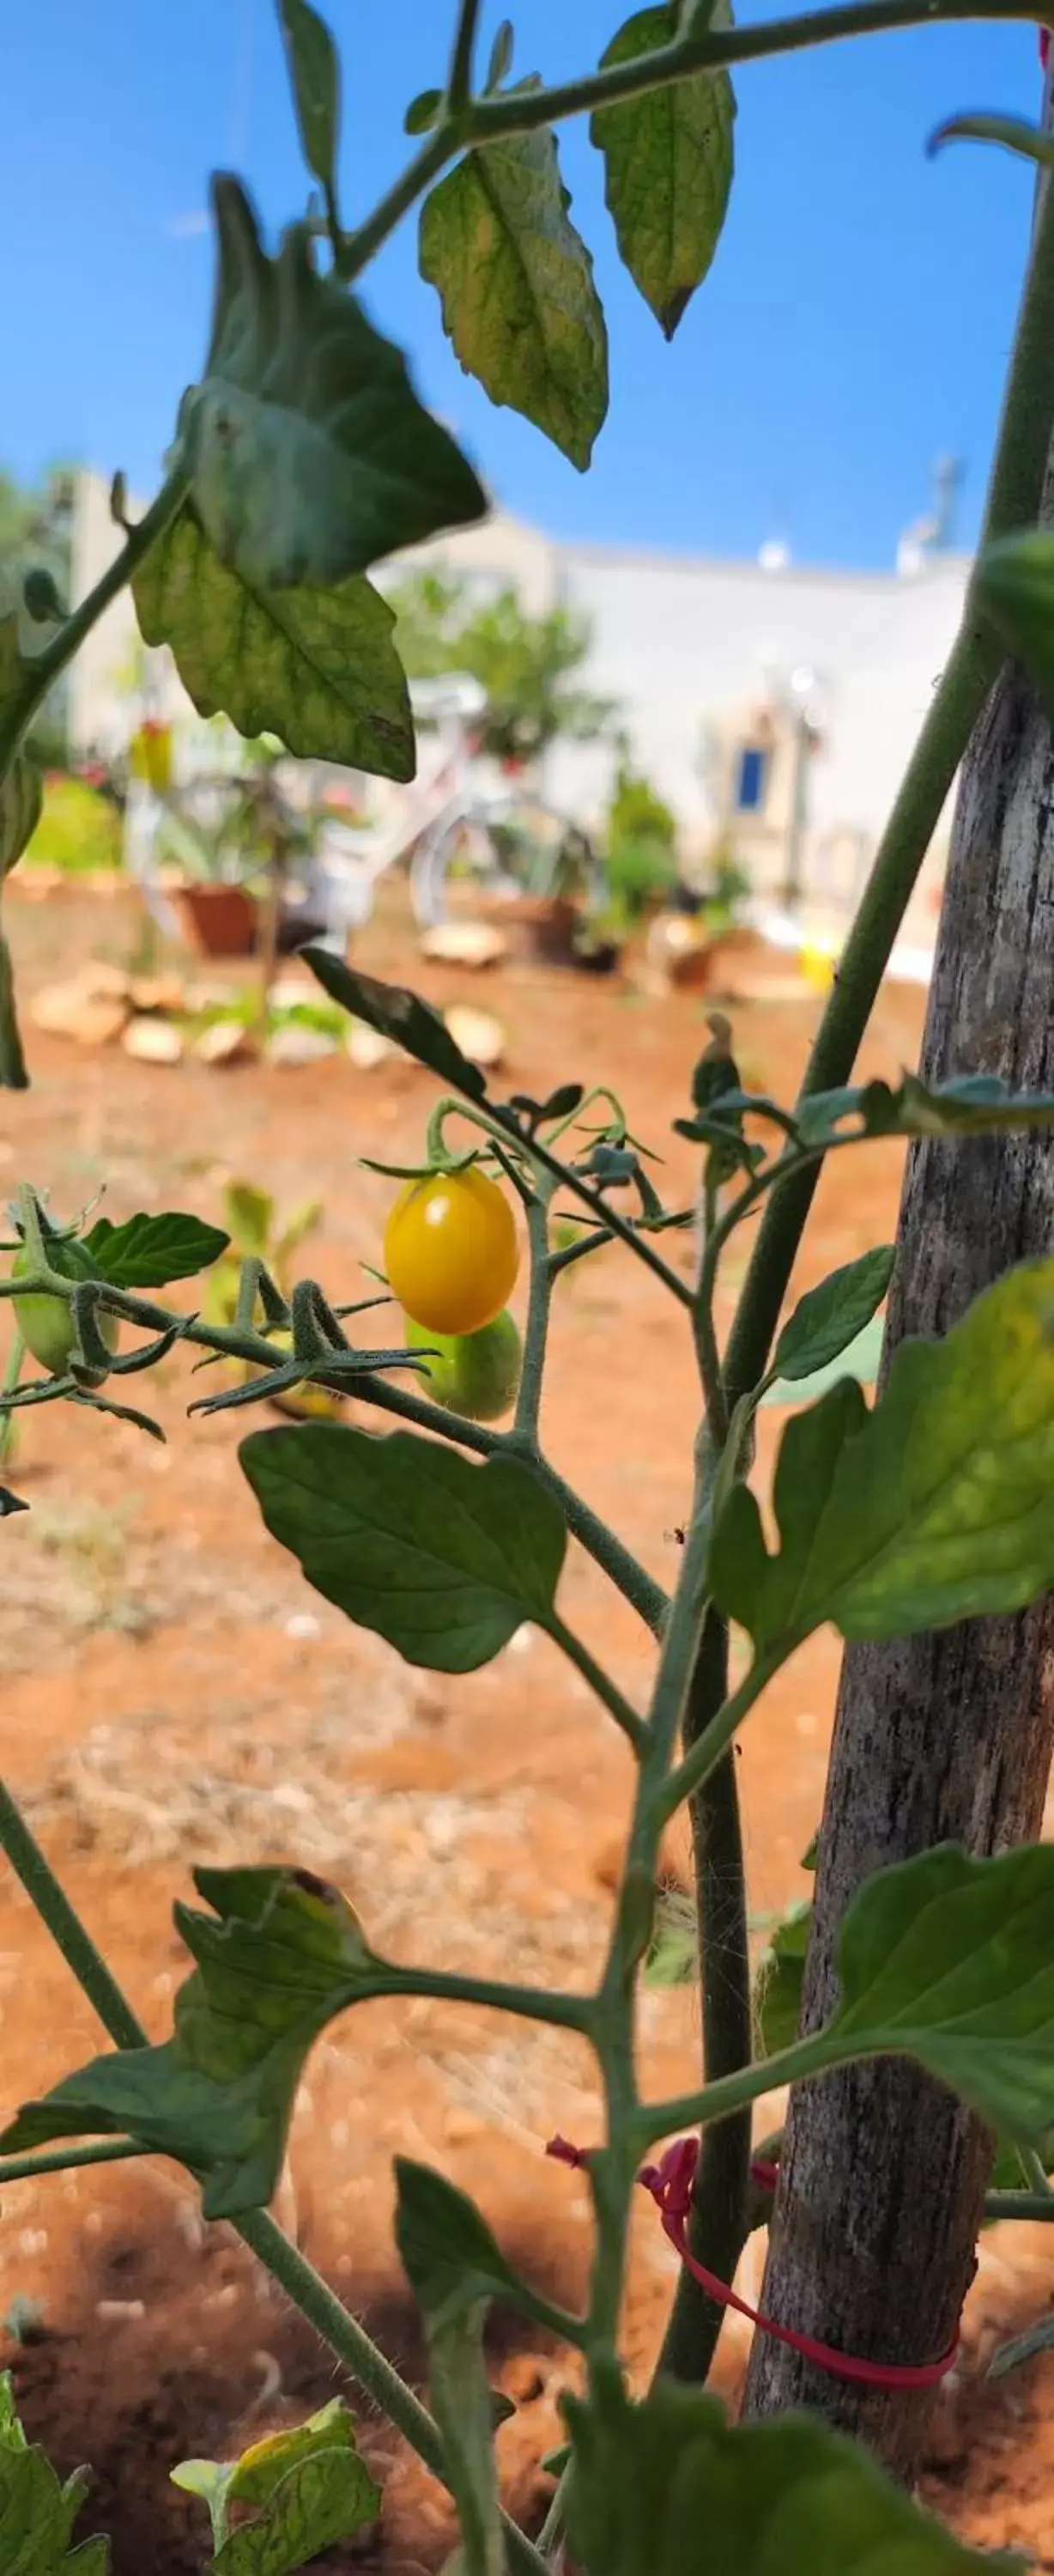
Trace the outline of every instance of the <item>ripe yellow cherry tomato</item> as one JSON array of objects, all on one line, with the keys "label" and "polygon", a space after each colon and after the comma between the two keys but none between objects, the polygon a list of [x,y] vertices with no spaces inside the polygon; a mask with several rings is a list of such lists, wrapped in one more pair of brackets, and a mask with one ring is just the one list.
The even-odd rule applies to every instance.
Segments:
[{"label": "ripe yellow cherry tomato", "polygon": [[444,1334],[471,1334],[493,1321],[505,1306],[518,1274],[519,1250],[513,1213],[501,1189],[473,1164],[458,1173],[437,1172],[407,1184],[391,1210],[384,1233],[384,1264],[392,1292],[413,1322]]}]

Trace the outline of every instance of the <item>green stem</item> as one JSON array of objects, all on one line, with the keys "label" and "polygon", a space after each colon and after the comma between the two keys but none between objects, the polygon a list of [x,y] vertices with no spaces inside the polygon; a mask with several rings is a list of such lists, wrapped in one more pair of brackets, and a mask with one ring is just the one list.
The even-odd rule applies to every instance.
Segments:
[{"label": "green stem", "polygon": [[[803,1096],[848,1081],[918,874],[971,735],[1004,658],[1002,648],[978,614],[970,593],[961,627],[893,808],[819,1028],[802,1087]],[[1041,199],[1010,366],[980,548],[1036,519],[1041,497],[1054,415],[1054,189],[1048,188]],[[729,1345],[724,1378],[732,1401],[756,1384],[763,1372],[821,1169],[820,1162],[779,1185],[769,1198],[746,1278]]]},{"label": "green stem", "polygon": [[338,266],[342,280],[352,282],[371,261],[402,220],[460,148],[460,127],[446,119],[427,137],[395,183],[380,200],[370,215],[353,233],[343,235]]},{"label": "green stem", "polygon": [[[694,1304],[693,1292],[686,1281],[678,1276],[653,1248],[646,1236],[626,1221],[586,1179],[559,1161],[539,1139],[533,1137],[528,1151],[556,1183],[567,1187],[601,1221],[609,1234],[632,1250],[680,1303],[690,1310]],[[514,1120],[509,1120],[510,1127],[521,1143]]]},{"label": "green stem", "polygon": [[[655,1636],[661,1636],[669,1606],[669,1596],[600,1517],[537,1450],[531,1450],[530,1468],[558,1503],[570,1530]],[[106,1310],[159,1335],[182,1321],[181,1339],[214,1355],[244,1360],[264,1369],[274,1365],[274,1347],[260,1331],[203,1324],[199,1319],[184,1319],[140,1295],[110,1289],[99,1298]],[[508,1450],[510,1436],[470,1422],[364,1368],[353,1387],[356,1397],[424,1430],[439,1435],[485,1458]],[[0,1279],[0,1298],[42,1291],[72,1302],[78,1284],[49,1271],[45,1262],[40,1269],[16,1281]],[[337,1392],[348,1393],[347,1378],[333,1382]]]},{"label": "green stem", "polygon": [[648,1729],[590,1651],[554,1611],[546,1623],[547,1631],[582,1676],[593,1694],[600,1700],[625,1736],[639,1759],[648,1741]]},{"label": "green stem", "polygon": [[[436,2476],[446,2483],[445,2457],[438,2428],[405,2383],[267,2211],[255,2211],[236,2223],[236,2232],[262,2262],[327,2345],[378,2402]],[[0,1784],[0,1845],[7,1853],[41,1917],[118,2049],[147,2046],[147,2035],[101,1958],[55,1875],[7,1793]],[[510,2557],[523,2576],[542,2576],[542,2564],[531,2544],[512,2522],[503,2524]],[[75,2152],[64,2161],[89,2161]]]},{"label": "green stem", "polygon": [[[661,1635],[669,1607],[668,1595],[602,1520],[539,1451],[531,1455],[531,1469],[558,1503],[571,1532],[636,1611],[653,1635]],[[500,1455],[508,1446],[508,1436],[454,1416],[382,1378],[365,1374],[355,1387],[356,1395],[398,1418],[441,1435],[482,1456]]]},{"label": "green stem", "polygon": [[703,1728],[680,1764],[666,1780],[658,1797],[664,1824],[687,1798],[694,1796],[705,1785],[728,1752],[741,1722],[800,1640],[796,1635],[788,1646],[766,1658],[757,1659],[735,1693],[730,1694]]},{"label": "green stem", "polygon": [[[389,2417],[434,2475],[445,2485],[448,2481],[442,2438],[431,2416],[302,2254],[291,2243],[268,2212],[258,2211],[238,2223],[238,2233],[308,2322]],[[542,2576],[543,2562],[528,2539],[508,2517],[502,2515],[503,2533],[511,2564],[523,2576]]]},{"label": "green stem", "polygon": [[728,1436],[729,1412],[723,1381],[713,1308],[714,1291],[716,1286],[716,1251],[709,1253],[718,1231],[717,1190],[710,1178],[704,1181],[703,1199],[704,1221],[704,1254],[695,1298],[694,1327],[696,1350],[710,1440],[715,1452],[722,1448]]},{"label": "green stem", "polygon": [[530,1286],[520,1386],[518,1391],[513,1436],[517,1443],[526,1446],[534,1459],[538,1448],[538,1432],[552,1284],[548,1245],[548,1209],[552,1189],[548,1189],[532,1198],[527,1207],[527,1224],[530,1258]]},{"label": "green stem", "polygon": [[474,102],[469,116],[468,139],[481,144],[630,100],[700,72],[717,72],[743,62],[763,59],[857,36],[975,19],[1043,24],[1040,2],[1028,9],[996,0],[848,0],[850,4],[718,32],[706,30],[577,79],[533,92]]},{"label": "green stem", "polygon": [[581,114],[623,103],[702,72],[716,75],[746,61],[763,59],[860,35],[967,20],[1043,24],[1044,0],[1029,9],[995,0],[877,0],[850,0],[850,4],[746,27],[698,33],[566,83],[531,91],[515,89],[469,103],[456,115],[445,114],[390,189],[358,229],[342,235],[337,246],[337,271],[348,282],[358,276],[449,162],[466,147],[483,146]]},{"label": "green stem", "polygon": [[451,115],[458,115],[469,100],[471,93],[474,50],[482,0],[459,0],[458,14],[452,47],[446,93],[446,105]]},{"label": "green stem", "polygon": [[558,1990],[540,1989],[461,1975],[457,1973],[414,1968],[392,1967],[390,1983],[371,1985],[371,1995],[410,1996],[466,2003],[589,2034],[595,2014],[595,1997]]},{"label": "green stem", "polygon": [[111,2038],[120,2049],[135,2049],[148,2045],[148,2037],[61,1886],[5,1785],[0,1781],[0,1844],[38,1913]]},{"label": "green stem", "polygon": [[[751,1988],[745,1878],[735,1756],[730,1750],[690,1802],[702,2001],[704,2078],[709,2085],[749,2064],[752,2056]],[[688,2243],[697,2261],[721,2280],[732,2281],[747,2234],[752,2121],[749,2106],[703,2131],[688,2226]],[[658,2366],[659,2372],[700,2385],[708,2378],[725,2310],[710,2299],[686,2266],[682,2266]],[[713,1607],[708,1612],[692,1679],[684,1735],[686,1751],[693,1747],[711,1706],[727,1688],[727,1626]]]},{"label": "green stem", "polygon": [[984,2199],[984,2216],[990,2220],[1010,2219],[1054,2223],[1054,2194],[1049,2189],[1044,2193],[1010,2190],[989,2192]]},{"label": "green stem", "polygon": [[657,2142],[681,2130],[726,2120],[761,2096],[805,2080],[832,2067],[880,2054],[895,2053],[892,2040],[887,2050],[861,2048],[859,2044],[822,2032],[797,2042],[767,2060],[748,2065],[700,2089],[653,2104],[639,2105],[635,2115],[636,2144],[642,2156]]},{"label": "green stem", "polygon": [[4,768],[53,684],[69,664],[103,612],[129,581],[181,507],[188,485],[179,466],[170,473],[142,520],[131,530],[124,545],[93,588],[64,621],[43,651],[22,667],[33,682],[25,697],[18,698],[18,734],[2,748]]},{"label": "green stem", "polygon": [[47,2152],[0,2158],[0,2190],[6,2184],[74,2169],[124,2161],[145,2156],[155,2151],[128,2138],[119,2138],[114,2140],[96,2141],[82,2145],[68,2143]]}]

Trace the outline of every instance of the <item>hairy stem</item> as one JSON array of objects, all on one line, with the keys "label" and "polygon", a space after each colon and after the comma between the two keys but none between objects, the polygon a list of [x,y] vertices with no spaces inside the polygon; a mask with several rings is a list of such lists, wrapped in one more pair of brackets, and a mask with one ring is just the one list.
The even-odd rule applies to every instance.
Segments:
[{"label": "hairy stem", "polygon": [[[442,2439],[432,2418],[362,2328],[335,2297],[317,2271],[285,2235],[268,2211],[259,2211],[238,2222],[238,2233],[326,2344],[368,2392],[440,2482],[448,2483]],[[503,2534],[511,2565],[522,2576],[542,2576],[543,2562],[529,2540],[507,2516],[502,2516]]]},{"label": "hairy stem", "polygon": [[647,1729],[614,1683],[581,1640],[554,1612],[548,1623],[548,1632],[585,1680],[590,1690],[607,1709],[639,1758],[647,1741]]},{"label": "hairy stem", "polygon": [[46,2152],[32,2152],[0,2159],[0,2186],[58,2172],[141,2158],[155,2151],[129,2138],[119,2138],[80,2144],[71,2141]]},{"label": "hairy stem", "polygon": [[[750,1974],[745,1876],[734,1751],[728,1752],[690,1803],[702,2002],[704,2079],[709,2084],[749,2064],[752,2054]],[[720,2279],[732,2280],[747,2234],[751,2117],[749,2105],[720,2124],[703,2130],[688,2228],[690,2247],[699,2262]],[[693,2382],[706,2382],[725,2313],[682,2266],[658,2367],[660,2372]],[[709,1610],[693,1675],[684,1733],[685,1751],[693,1747],[711,1706],[727,1686],[727,1626],[714,1609]]]},{"label": "hairy stem", "polygon": [[347,282],[359,275],[444,168],[466,147],[483,146],[578,115],[622,103],[699,74],[717,74],[744,62],[772,57],[861,35],[975,19],[1043,24],[1044,0],[1027,9],[1014,0],[903,0],[851,0],[845,5],[726,30],[704,30],[571,81],[535,90],[515,89],[465,103],[456,113],[445,112],[400,176],[359,227],[341,236],[335,248],[338,272]]},{"label": "hairy stem", "polygon": [[130,580],[181,507],[187,488],[183,470],[177,466],[169,475],[142,519],[129,531],[126,542],[89,593],[63,622],[46,647],[23,667],[33,684],[18,701],[18,726],[13,739],[3,741],[0,761],[4,769],[48,692],[71,661],[105,609]]},{"label": "hairy stem", "polygon": [[0,1781],[0,1845],[35,1908],[111,2038],[120,2049],[132,2049],[148,2045],[148,2037],[48,1863],[5,1784]]},{"label": "hairy stem", "polygon": [[[434,2474],[446,2483],[445,2455],[437,2427],[396,2371],[266,2211],[256,2211],[234,2224],[243,2242],[254,2252],[323,2340],[383,2408]],[[0,1841],[46,1926],[118,2049],[148,2046],[148,2036],[98,1952],[66,1894],[6,1790],[0,1784]],[[529,2541],[511,2521],[504,2520],[505,2537],[511,2560],[522,2576],[542,2576],[543,2563]],[[74,2149],[62,2163],[87,2162],[90,2158]],[[43,2161],[33,2159],[33,2170],[45,2171]],[[140,2152],[120,2141],[121,2152]]]},{"label": "hairy stem", "polygon": [[548,1211],[552,1185],[531,1199],[526,1210],[530,1258],[530,1286],[522,1368],[515,1413],[514,1438],[537,1456],[538,1431],[552,1285],[548,1246]]},{"label": "hairy stem", "polygon": [[446,92],[446,103],[449,111],[455,116],[462,110],[471,95],[473,62],[476,36],[482,0],[460,0],[451,53]]}]

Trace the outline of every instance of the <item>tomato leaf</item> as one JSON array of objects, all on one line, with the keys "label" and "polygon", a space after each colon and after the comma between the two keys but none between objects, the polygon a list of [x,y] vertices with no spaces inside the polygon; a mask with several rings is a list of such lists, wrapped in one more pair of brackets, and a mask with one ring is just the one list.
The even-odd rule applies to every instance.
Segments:
[{"label": "tomato leaf", "polygon": [[1025,666],[1049,712],[1054,710],[1054,535],[1038,529],[1002,538],[983,553],[976,574],[978,600],[992,620],[1013,657]]},{"label": "tomato leaf", "polygon": [[1023,1262],[982,1295],[941,1343],[905,1340],[895,1354],[885,1394],[870,1414],[857,1383],[843,1378],[818,1404],[791,1418],[781,1441],[773,1491],[781,1547],[768,1555],[756,1499],[745,1485],[735,1487],[718,1519],[711,1552],[710,1581],[720,1607],[749,1631],[759,1656],[780,1660],[818,1625],[831,1620],[845,1638],[888,1637],[1022,1607],[1054,1583],[1054,1261]]},{"label": "tomato leaf", "polygon": [[233,2530],[206,2567],[205,2576],[293,2576],[311,2559],[375,2521],[379,2504],[378,2492],[361,2458],[353,2451],[322,2448],[300,2459],[276,2486],[259,2516]]},{"label": "tomato leaf", "polygon": [[876,1314],[835,1359],[804,1378],[775,1377],[760,1398],[760,1406],[785,1408],[813,1402],[844,1378],[852,1377],[861,1385],[873,1384],[878,1377],[884,1341],[884,1318]]},{"label": "tomato leaf", "polygon": [[572,2439],[573,2472],[568,2494],[568,2532],[572,2557],[593,2576],[694,2576],[700,2564],[700,2533],[705,2533],[708,2564],[739,2576],[776,2576],[776,2571],[806,2571],[812,2576],[926,2576],[1006,2576],[1019,2562],[973,2553],[923,2513],[886,2478],[862,2448],[805,2415],[735,2426],[727,2424],[716,2397],[661,2379],[641,2404],[631,2406],[611,2375],[588,2404],[571,2397],[564,2404]]},{"label": "tomato leaf", "polygon": [[487,1086],[483,1073],[460,1052],[441,1017],[408,989],[390,985],[351,969],[327,950],[308,945],[299,953],[330,997],[351,1014],[397,1044],[440,1079],[473,1100],[485,1099]]},{"label": "tomato leaf", "polygon": [[[691,297],[708,272],[718,244],[729,199],[733,170],[734,95],[728,73],[701,74],[593,113],[590,136],[606,161],[606,202],[614,221],[621,257],[666,336],[671,340]],[[679,0],[665,0],[665,5],[642,8],[619,29],[602,58],[603,66],[624,62],[675,41],[682,12]],[[718,8],[711,23],[730,23],[731,11]]]},{"label": "tomato leaf", "polygon": [[169,645],[186,689],[199,712],[207,718],[222,710],[245,737],[274,732],[297,757],[333,760],[405,783],[415,775],[415,743],[406,680],[393,643],[394,612],[365,579],[355,576],[335,586],[264,591],[221,562],[193,509],[187,505],[147,556],[132,582],[136,611],[145,642]]},{"label": "tomato leaf", "polygon": [[174,1920],[198,1966],[176,1998],[173,2037],[160,2045],[101,2056],[20,2111],[0,2144],[13,2150],[74,2134],[126,2134],[206,2175],[203,2206],[207,2218],[231,2217],[268,2202],[280,2172],[294,2096],[309,2047],[330,2018],[368,1996],[402,1991],[401,1975],[371,1952],[353,1909],[338,1890],[302,1871],[274,1867],[194,1871],[195,1884],[212,1913],[177,1905]]},{"label": "tomato leaf", "polygon": [[484,2362],[483,2329],[489,2299],[496,2295],[519,2297],[520,2289],[488,2228],[466,2195],[425,2166],[397,2157],[396,2238],[402,2261],[423,2313],[429,2352],[429,2386],[433,2410],[441,2431],[460,2524],[467,2576],[505,2576],[505,2556],[493,2446],[493,2402]]},{"label": "tomato leaf", "polygon": [[253,591],[338,584],[395,550],[485,515],[488,503],[476,476],[446,430],[418,403],[401,351],[375,331],[359,304],[333,278],[316,273],[309,226],[291,225],[275,261],[263,251],[254,211],[239,180],[222,173],[212,183],[219,260],[213,330],[203,381],[185,394],[178,424],[180,449],[200,518],[218,556]]},{"label": "tomato leaf", "polygon": [[415,96],[405,112],[402,129],[412,138],[431,129],[436,124],[442,104],[443,92],[437,88],[429,88]]},{"label": "tomato leaf", "polygon": [[327,193],[333,190],[339,135],[341,95],[340,64],[330,29],[307,0],[280,0],[280,13],[303,152],[308,166]]},{"label": "tomato leaf", "polygon": [[[231,2464],[193,2458],[171,2471],[172,2483],[204,2501],[210,2511],[216,2554],[209,2562],[204,2576],[291,2576],[320,2552],[374,2521],[381,2505],[379,2492],[357,2452],[355,2424],[342,2400],[337,2397],[296,2428],[266,2437]],[[228,2531],[231,2504],[261,2508],[255,2519]]]},{"label": "tomato leaf", "polygon": [[395,2234],[401,2260],[427,2323],[433,2330],[463,2316],[483,2299],[519,2297],[521,2287],[487,2225],[467,2195],[431,2168],[399,2155],[394,2162],[397,2191]]},{"label": "tomato leaf", "polygon": [[196,1274],[212,1265],[228,1247],[230,1237],[226,1232],[184,1212],[174,1211],[155,1216],[141,1212],[118,1226],[100,1217],[83,1240],[99,1274],[113,1285],[126,1289],[161,1287]]},{"label": "tomato leaf", "polygon": [[993,2355],[986,2374],[988,2379],[998,2379],[1033,2359],[1043,2352],[1054,2348],[1054,2314],[1039,2320],[1030,2328],[1000,2344]]},{"label": "tomato leaf", "polygon": [[585,471],[609,404],[607,334],[589,252],[568,216],[570,197],[561,180],[556,139],[546,127],[468,152],[431,192],[421,211],[419,243],[420,274],[440,293],[444,325],[464,370],[476,377],[496,404],[511,406],[541,429],[579,469]]},{"label": "tomato leaf", "polygon": [[895,1259],[895,1247],[881,1245],[835,1271],[800,1299],[779,1337],[773,1359],[773,1377],[787,1381],[806,1379],[837,1361],[865,1328],[887,1295]]},{"label": "tomato leaf", "polygon": [[4,2576],[108,2576],[110,2544],[100,2536],[72,2546],[71,2533],[89,2482],[89,2472],[80,2468],[62,2483],[41,2447],[28,2443],[16,2412],[10,2373],[0,2373],[0,2564]]},{"label": "tomato leaf", "polygon": [[32,836],[40,816],[43,788],[42,775],[34,761],[18,753],[0,782],[0,880],[13,869]]},{"label": "tomato leaf", "polygon": [[383,1437],[322,1423],[250,1434],[238,1454],[271,1533],[298,1557],[308,1581],[357,1623],[380,1633],[412,1664],[447,1673],[473,1671],[498,1654],[524,1621],[549,1622],[566,1543],[565,1524],[556,1504],[528,1469],[507,1458],[490,1458],[480,1467],[435,1442],[402,1431]]},{"label": "tomato leaf", "polygon": [[949,1844],[884,1870],[863,1884],[846,1913],[838,1949],[842,2003],[821,2037],[849,2055],[883,2053],[910,2054],[976,2110],[989,2126],[1010,2140],[1039,2145],[1054,2121],[1054,1956],[1049,1935],[1054,1912],[1054,1846],[1035,1846],[976,1861]]},{"label": "tomato leaf", "polygon": [[761,2056],[772,2056],[792,2045],[798,2035],[805,1961],[811,1932],[813,1907],[809,1901],[791,1908],[773,1929],[769,1944],[758,1962],[754,1983],[753,2008]]},{"label": "tomato leaf", "polygon": [[882,1080],[807,1095],[796,1108],[790,1125],[799,1144],[817,1149],[835,1143],[893,1136],[959,1137],[965,1134],[1047,1127],[1054,1123],[1054,1093],[1016,1093],[999,1077],[975,1073],[933,1086],[910,1074],[894,1089]]}]

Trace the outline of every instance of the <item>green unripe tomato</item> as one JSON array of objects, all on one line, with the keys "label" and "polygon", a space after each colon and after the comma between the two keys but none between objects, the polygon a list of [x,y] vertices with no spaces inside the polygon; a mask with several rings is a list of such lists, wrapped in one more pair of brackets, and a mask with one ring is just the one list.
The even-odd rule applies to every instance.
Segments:
[{"label": "green unripe tomato", "polygon": [[443,1335],[420,1325],[407,1315],[404,1319],[407,1346],[430,1352],[424,1364],[428,1374],[419,1376],[421,1392],[466,1420],[484,1422],[496,1420],[514,1404],[521,1374],[522,1346],[519,1328],[507,1308],[484,1327],[465,1335]]},{"label": "green unripe tomato", "polygon": [[[16,1325],[28,1350],[46,1372],[54,1376],[66,1375],[76,1339],[72,1308],[66,1301],[44,1293],[31,1293],[13,1299]],[[76,1281],[98,1278],[98,1271],[86,1247],[75,1238],[61,1239],[45,1237],[46,1261],[61,1276]],[[111,1351],[116,1348],[120,1330],[118,1318],[99,1311],[96,1320],[101,1337]],[[34,1267],[29,1247],[24,1244],[13,1261],[11,1276],[23,1276]]]}]

